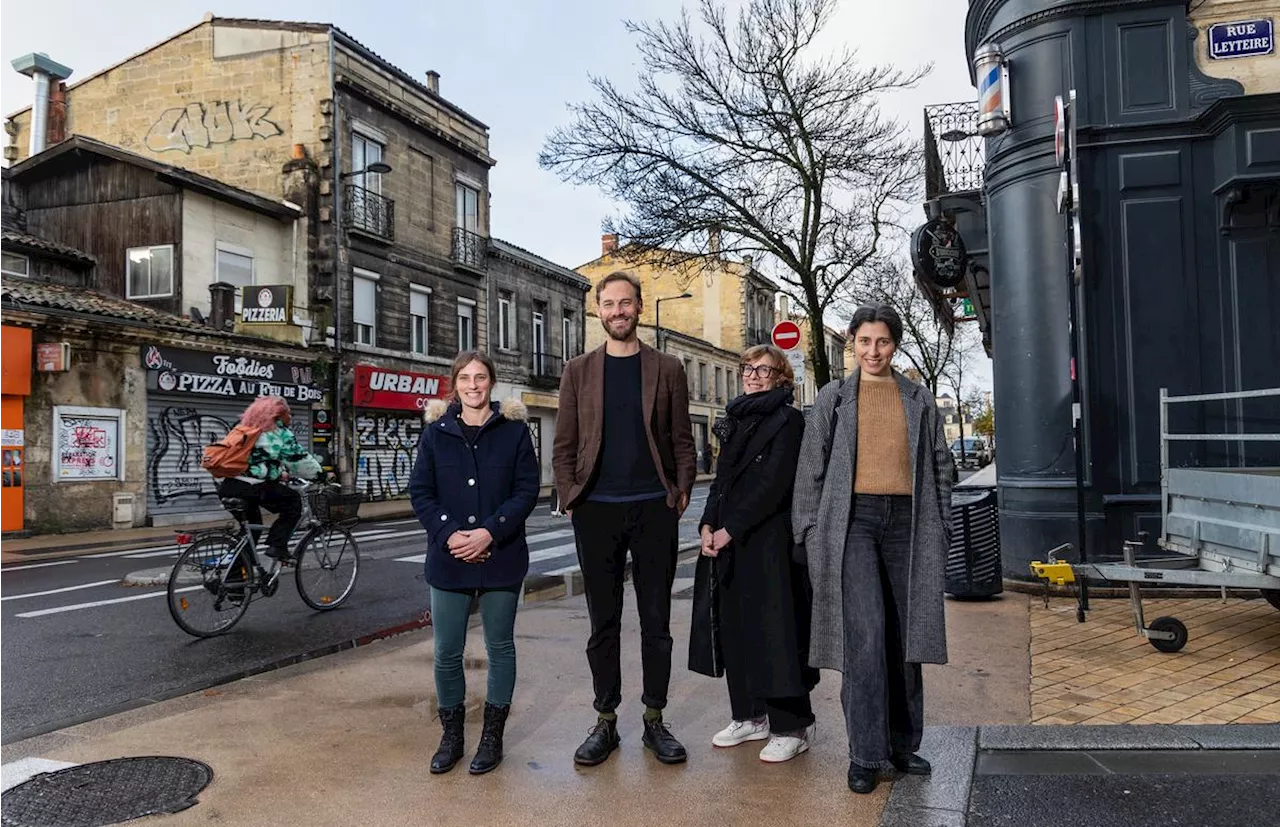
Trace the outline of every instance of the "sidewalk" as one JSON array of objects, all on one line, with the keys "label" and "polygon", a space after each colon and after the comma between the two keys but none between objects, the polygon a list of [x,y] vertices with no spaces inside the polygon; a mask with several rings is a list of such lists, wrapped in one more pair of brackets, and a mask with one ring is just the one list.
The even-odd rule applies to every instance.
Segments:
[{"label": "sidewalk", "polygon": [[[724,684],[686,670],[690,601],[676,599],[673,610],[674,657],[668,721],[690,751],[684,766],[661,766],[640,745],[638,625],[629,589],[623,640],[624,702],[620,710],[621,750],[600,768],[575,769],[571,754],[594,722],[590,679],[583,650],[589,627],[583,597],[525,606],[516,623],[521,674],[507,733],[505,763],[490,776],[470,777],[464,764],[445,776],[430,776],[425,769],[439,738],[431,671],[432,645],[429,631],[411,634],[3,747],[4,764],[28,757],[79,763],[129,756],[168,755],[197,759],[211,766],[215,776],[192,809],[153,819],[159,825],[307,823],[311,825],[583,825],[832,824],[867,827],[879,824],[893,785],[885,783],[872,796],[857,796],[846,789],[846,742],[839,702],[839,676],[826,672],[814,695],[818,737],[810,752],[785,765],[770,766],[757,760],[760,743],[722,751],[709,746],[710,736],[728,721]],[[926,670],[929,725],[1030,721],[1028,598],[1012,595],[991,604],[948,603],[953,663]],[[472,629],[468,650],[468,759],[475,749],[484,689],[484,652],[479,629]]]}]

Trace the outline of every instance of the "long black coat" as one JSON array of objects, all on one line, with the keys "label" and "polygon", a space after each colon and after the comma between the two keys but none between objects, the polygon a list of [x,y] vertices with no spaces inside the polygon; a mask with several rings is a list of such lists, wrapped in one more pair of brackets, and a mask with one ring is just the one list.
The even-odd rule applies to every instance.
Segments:
[{"label": "long black coat", "polygon": [[[737,456],[735,464],[721,462],[700,522],[714,531],[724,527],[734,540],[718,556],[719,646],[736,649],[736,661],[745,664],[747,685],[754,698],[794,697],[807,693],[817,682],[817,671],[807,667],[808,633],[811,602],[807,571],[795,557],[791,533],[791,503],[793,483],[804,427],[804,415],[787,405],[764,417],[754,432],[743,435],[741,426],[732,439],[746,438],[747,444],[740,453],[725,445],[720,457]],[[689,666],[692,671],[715,676],[710,615],[694,616],[690,640]],[[698,558],[695,588],[704,588],[711,573],[711,558]]]}]

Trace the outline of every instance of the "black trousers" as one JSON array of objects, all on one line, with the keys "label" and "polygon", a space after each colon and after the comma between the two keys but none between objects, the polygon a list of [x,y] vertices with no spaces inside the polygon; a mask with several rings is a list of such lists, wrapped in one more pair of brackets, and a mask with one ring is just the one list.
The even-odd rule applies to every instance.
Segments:
[{"label": "black trousers", "polygon": [[[262,507],[278,515],[267,534],[265,546],[287,551],[290,538],[301,516],[301,497],[296,491],[280,482],[266,482],[251,484],[235,478],[228,478],[223,481],[220,488],[220,496],[241,498],[247,503],[246,515],[250,524],[262,524]],[[258,541],[258,532],[254,532],[255,545],[262,546]]]},{"label": "black trousers", "polygon": [[596,711],[613,712],[621,702],[620,640],[626,555],[629,549],[632,559],[632,574],[641,628],[641,655],[643,678],[643,704],[661,710],[666,704],[671,672],[672,638],[670,634],[671,591],[676,567],[678,543],[678,515],[661,499],[624,503],[584,502],[572,510],[578,557],[583,576],[591,627],[586,652],[593,677]]},{"label": "black trousers", "polygon": [[813,724],[815,720],[809,695],[761,699],[752,697],[746,685],[744,670],[740,665],[730,664],[727,649],[725,668],[733,720],[753,720],[767,716],[771,732],[775,734],[784,734],[800,732]]}]

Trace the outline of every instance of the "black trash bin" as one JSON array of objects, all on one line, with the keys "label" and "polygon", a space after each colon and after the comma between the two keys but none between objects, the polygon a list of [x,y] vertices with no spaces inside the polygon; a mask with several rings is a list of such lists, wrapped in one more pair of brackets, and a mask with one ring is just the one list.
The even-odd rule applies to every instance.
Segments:
[{"label": "black trash bin", "polygon": [[997,494],[995,489],[988,488],[962,489],[953,491],[951,512],[952,536],[946,567],[945,591],[953,597],[967,599],[990,597],[1002,593],[1002,581]]}]

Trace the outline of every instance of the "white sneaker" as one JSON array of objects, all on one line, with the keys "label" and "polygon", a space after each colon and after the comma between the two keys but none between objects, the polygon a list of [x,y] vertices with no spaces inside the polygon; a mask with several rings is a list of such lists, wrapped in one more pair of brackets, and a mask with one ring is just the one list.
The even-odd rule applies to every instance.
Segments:
[{"label": "white sneaker", "polygon": [[775,734],[770,738],[769,742],[760,753],[760,760],[769,763],[779,763],[787,761],[808,750],[809,746],[808,731],[802,737],[779,735]]},{"label": "white sneaker", "polygon": [[763,740],[769,738],[770,732],[767,718],[762,718],[757,720],[733,721],[724,729],[715,734],[712,740],[713,746],[725,748],[739,745],[749,741]]}]

